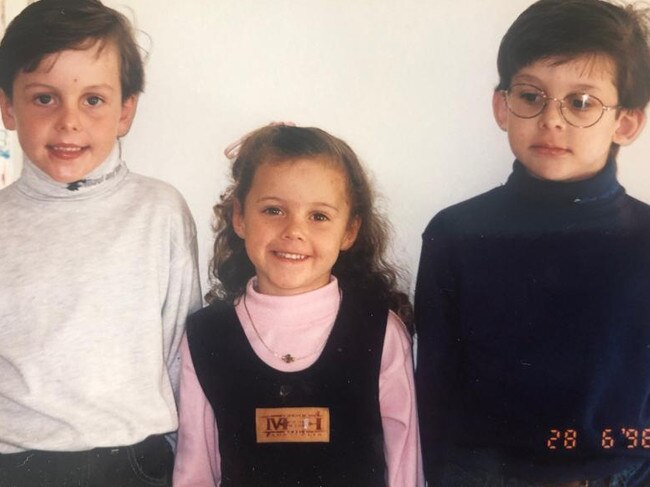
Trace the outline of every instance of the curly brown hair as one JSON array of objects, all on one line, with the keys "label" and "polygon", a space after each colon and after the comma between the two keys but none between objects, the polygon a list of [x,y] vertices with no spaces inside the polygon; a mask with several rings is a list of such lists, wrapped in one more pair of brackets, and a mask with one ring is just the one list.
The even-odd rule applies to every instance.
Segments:
[{"label": "curly brown hair", "polygon": [[232,182],[213,209],[215,217],[214,229],[216,234],[213,250],[214,254],[210,265],[211,289],[206,296],[206,301],[222,300],[233,303],[244,294],[247,281],[255,275],[255,269],[246,252],[244,241],[236,234],[233,225],[233,214],[236,201],[243,207],[246,196],[251,188],[256,170],[261,164],[268,163],[288,162],[302,158],[326,158],[343,169],[347,180],[351,211],[350,219],[357,217],[361,223],[355,243],[347,250],[341,251],[331,271],[337,278],[342,289],[358,289],[387,301],[390,307],[410,327],[412,323],[412,308],[407,295],[398,290],[398,279],[402,271],[387,260],[386,253],[390,231],[390,224],[374,207],[374,193],[359,159],[347,143],[318,128],[281,125],[272,125],[256,130],[246,137],[232,166],[231,174]]}]

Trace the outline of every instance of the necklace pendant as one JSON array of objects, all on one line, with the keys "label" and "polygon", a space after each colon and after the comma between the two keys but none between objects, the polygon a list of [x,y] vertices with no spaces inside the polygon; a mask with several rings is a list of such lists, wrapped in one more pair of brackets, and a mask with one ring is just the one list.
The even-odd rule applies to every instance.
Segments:
[{"label": "necklace pendant", "polygon": [[295,358],[290,354],[286,354],[281,357],[281,361],[282,360],[286,363],[291,363],[295,361]]}]

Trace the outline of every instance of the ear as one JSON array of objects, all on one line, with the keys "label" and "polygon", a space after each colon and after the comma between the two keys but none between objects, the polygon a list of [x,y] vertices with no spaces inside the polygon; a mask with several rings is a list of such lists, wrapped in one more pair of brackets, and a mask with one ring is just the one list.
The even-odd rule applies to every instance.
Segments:
[{"label": "ear", "polygon": [[242,239],[245,239],[245,226],[243,214],[243,209],[239,201],[235,198],[233,205],[232,222],[235,233]]},{"label": "ear", "polygon": [[16,130],[16,124],[13,106],[11,99],[7,96],[3,90],[0,90],[0,108],[2,116],[2,120],[5,128],[9,130]]},{"label": "ear", "polygon": [[503,131],[507,131],[507,123],[509,112],[506,102],[504,93],[500,90],[495,90],[493,94],[493,98],[492,102],[493,112],[494,117],[497,124]]},{"label": "ear", "polygon": [[340,250],[347,250],[353,245],[356,240],[361,224],[361,219],[356,215],[349,223],[345,234],[341,244]]},{"label": "ear", "polygon": [[129,131],[135,115],[137,107],[138,99],[138,95],[133,95],[128,98],[122,102],[121,112],[119,121],[118,130],[118,137],[125,136]]},{"label": "ear", "polygon": [[641,132],[645,124],[646,119],[645,112],[640,109],[632,109],[630,110],[622,109],[617,119],[617,128],[612,138],[612,142],[621,145],[627,145],[633,142]]}]

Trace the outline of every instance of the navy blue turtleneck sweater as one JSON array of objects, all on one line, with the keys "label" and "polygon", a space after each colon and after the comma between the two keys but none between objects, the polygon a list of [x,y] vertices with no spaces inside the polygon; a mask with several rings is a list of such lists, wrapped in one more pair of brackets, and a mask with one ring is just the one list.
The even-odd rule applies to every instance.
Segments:
[{"label": "navy blue turtleneck sweater", "polygon": [[415,298],[418,353],[416,377],[425,472],[432,486],[439,467],[453,455],[456,462],[526,479],[563,481],[603,477],[650,457],[650,207],[627,195],[616,179],[616,164],[610,161],[600,173],[588,180],[566,184],[532,178],[518,161],[505,185],[444,210],[434,217],[425,230]]}]

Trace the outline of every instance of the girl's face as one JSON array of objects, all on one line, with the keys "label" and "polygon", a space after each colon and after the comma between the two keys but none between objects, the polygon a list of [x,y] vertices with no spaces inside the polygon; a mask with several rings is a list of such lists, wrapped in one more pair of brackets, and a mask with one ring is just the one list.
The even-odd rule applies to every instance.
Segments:
[{"label": "girl's face", "polygon": [[304,158],[285,162],[261,164],[255,173],[251,188],[245,199],[243,208],[237,203],[234,208],[233,223],[237,235],[244,240],[247,253],[255,268],[259,293],[273,295],[292,295],[311,291],[328,284],[333,266],[341,250],[349,249],[354,242],[360,225],[359,218],[350,218],[350,204],[348,200],[346,176],[343,170],[324,158]]}]

